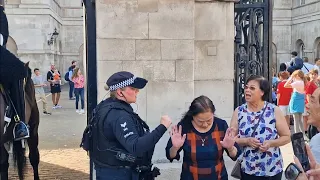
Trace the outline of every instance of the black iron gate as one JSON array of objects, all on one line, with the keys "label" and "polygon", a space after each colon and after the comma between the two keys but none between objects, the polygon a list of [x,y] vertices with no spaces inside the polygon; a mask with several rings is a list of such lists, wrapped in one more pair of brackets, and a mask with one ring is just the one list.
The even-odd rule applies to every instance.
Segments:
[{"label": "black iron gate", "polygon": [[244,102],[244,89],[245,81],[251,74],[265,76],[263,77],[268,78],[271,83],[271,71],[272,65],[271,56],[271,52],[272,12],[272,0],[240,0],[240,2],[236,3],[234,8],[235,14],[235,55],[234,66],[235,70],[234,89],[234,107],[237,107]]}]

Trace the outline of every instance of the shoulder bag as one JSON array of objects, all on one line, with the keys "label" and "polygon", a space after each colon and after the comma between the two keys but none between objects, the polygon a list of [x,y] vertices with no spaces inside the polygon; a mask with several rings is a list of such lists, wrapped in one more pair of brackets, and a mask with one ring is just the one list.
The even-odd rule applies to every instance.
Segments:
[{"label": "shoulder bag", "polygon": [[[240,159],[238,159],[231,173],[231,176],[237,179],[241,179],[241,168],[242,158]],[[263,117],[263,115],[268,105],[268,101],[262,113],[259,118],[258,123],[255,125],[253,133],[252,132],[251,137],[254,137],[255,135],[256,130],[260,122]]]}]

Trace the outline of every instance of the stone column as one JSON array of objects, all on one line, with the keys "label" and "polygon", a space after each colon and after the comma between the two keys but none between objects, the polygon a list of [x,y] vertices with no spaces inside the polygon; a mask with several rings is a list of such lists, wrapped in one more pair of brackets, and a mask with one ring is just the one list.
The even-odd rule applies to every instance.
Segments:
[{"label": "stone column", "polygon": [[194,70],[195,90],[195,96],[204,95],[208,96],[213,102],[217,109],[216,113],[219,117],[228,119],[231,117],[233,109],[233,97],[234,89],[233,87],[234,71],[234,3],[230,2],[220,2],[214,1],[203,3],[204,0],[196,0],[194,17],[195,23],[195,66]]},{"label": "stone column", "polygon": [[[125,70],[150,80],[147,87],[140,92],[137,104],[133,106],[141,117],[153,128],[158,125],[161,115],[167,114],[173,118],[175,124],[180,120],[194,98],[200,95],[205,95],[211,98],[216,106],[218,116],[229,119],[233,111],[233,88],[234,20],[234,9],[233,2],[226,2],[195,0],[99,0],[96,2],[97,18],[97,30],[98,96],[100,101],[106,93],[103,88],[108,77],[115,72]],[[167,134],[161,139],[156,148],[154,160],[161,160],[165,158],[164,149],[168,138]]]},{"label": "stone column", "polygon": [[291,38],[292,36],[292,10],[291,12],[292,5],[292,1],[290,0],[274,0],[273,19],[272,18],[273,24],[273,36],[272,38],[277,50],[277,57],[278,65],[278,69],[281,62],[282,63],[290,61],[291,57],[290,52],[291,54],[291,51],[295,50],[295,42],[292,42]]}]

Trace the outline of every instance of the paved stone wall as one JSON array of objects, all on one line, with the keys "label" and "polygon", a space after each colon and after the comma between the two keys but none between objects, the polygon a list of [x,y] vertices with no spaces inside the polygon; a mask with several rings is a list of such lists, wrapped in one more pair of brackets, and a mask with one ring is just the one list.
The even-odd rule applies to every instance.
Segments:
[{"label": "paved stone wall", "polygon": [[314,58],[316,57],[320,57],[319,51],[319,49],[317,54],[317,46],[319,45],[320,31],[320,0],[306,1],[306,5],[294,7],[292,11],[292,48],[296,48],[298,39],[299,40],[301,40],[305,46],[304,54],[313,62]]},{"label": "paved stone wall", "polygon": [[[80,59],[80,48],[83,43],[83,20],[82,16],[83,12],[80,0],[70,0],[66,1],[54,0],[9,0],[6,5],[6,12],[8,17],[10,36],[13,38],[8,47],[11,50],[16,51],[17,55],[25,62],[30,61],[30,65],[32,69],[36,67],[41,69],[44,75],[50,69],[50,64],[54,63],[63,75],[73,60],[81,61],[79,64],[82,66],[82,59]],[[59,35],[54,44],[48,45],[47,41],[50,37],[49,33],[52,33],[56,27]]]},{"label": "paved stone wall", "polygon": [[[184,0],[100,0],[96,2],[97,18],[97,41],[98,73],[98,97],[99,102],[106,93],[103,88],[108,77],[115,72],[123,70],[130,71],[149,80],[147,87],[140,92],[137,104],[132,106],[151,127],[158,126],[161,115],[167,114],[172,117],[175,124],[179,121],[182,115],[187,109],[194,98],[200,95],[205,95],[211,98],[216,106],[217,110],[216,114],[220,117],[229,119],[233,111],[233,88],[234,20],[234,9],[233,2],[227,2]],[[164,159],[164,149],[168,139],[167,133],[157,146],[154,159],[159,160]]]},{"label": "paved stone wall", "polygon": [[292,52],[291,41],[292,32],[291,21],[292,15],[291,11],[292,5],[292,0],[274,0],[273,19],[273,43],[274,43],[276,47],[277,55],[278,69],[280,63],[290,61],[291,55],[290,57],[291,50]]},{"label": "paved stone wall", "polygon": [[300,1],[294,0],[274,0],[273,25],[273,41],[276,46],[277,50],[277,59],[279,63],[289,61],[291,57],[290,56],[290,52],[295,50],[299,52],[299,48],[302,42],[304,45],[304,54],[301,56],[307,56],[312,63],[315,57],[320,57],[320,44],[319,46],[320,38],[320,0],[305,0],[305,4],[301,5]]}]

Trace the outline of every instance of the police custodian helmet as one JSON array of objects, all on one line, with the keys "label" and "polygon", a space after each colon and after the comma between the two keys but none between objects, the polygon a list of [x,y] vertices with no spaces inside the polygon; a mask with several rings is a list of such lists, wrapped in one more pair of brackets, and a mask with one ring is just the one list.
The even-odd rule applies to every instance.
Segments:
[{"label": "police custodian helmet", "polygon": [[118,89],[123,88],[128,86],[139,89],[143,89],[146,85],[148,81],[146,79],[139,77],[134,76],[132,73],[125,71],[121,71],[116,73],[115,73],[109,77],[109,78],[106,83],[108,87],[107,89],[111,91],[115,91]]}]

